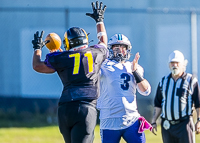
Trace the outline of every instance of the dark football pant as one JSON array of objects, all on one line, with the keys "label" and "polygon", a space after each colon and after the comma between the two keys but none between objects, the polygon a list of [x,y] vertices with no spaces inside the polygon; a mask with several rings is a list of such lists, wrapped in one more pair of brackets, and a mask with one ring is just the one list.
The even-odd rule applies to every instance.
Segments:
[{"label": "dark football pant", "polygon": [[66,103],[59,106],[58,111],[58,122],[60,131],[63,136],[65,143],[92,143],[94,139],[94,130],[96,125],[97,115],[97,111],[95,107],[89,104],[73,102],[69,102],[71,103]]},{"label": "dark football pant", "polygon": [[170,125],[170,128],[167,130],[166,131],[163,127],[163,119],[161,123],[161,128],[163,143],[194,143],[195,141],[195,129],[194,124],[192,118],[189,118],[179,123],[174,125]]}]

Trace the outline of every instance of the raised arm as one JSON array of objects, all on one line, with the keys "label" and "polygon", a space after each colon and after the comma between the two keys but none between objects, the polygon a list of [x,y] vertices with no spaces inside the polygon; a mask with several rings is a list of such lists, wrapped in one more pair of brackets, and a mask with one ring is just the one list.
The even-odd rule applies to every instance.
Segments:
[{"label": "raised arm", "polygon": [[50,68],[45,65],[44,61],[41,61],[42,51],[43,50],[41,50],[43,46],[47,43],[48,43],[48,41],[44,41],[42,40],[44,31],[42,31],[40,36],[39,37],[39,32],[37,31],[34,35],[34,40],[32,40],[32,42],[34,50],[33,58],[32,62],[32,66],[35,71],[42,73],[54,73],[55,71],[54,69]]},{"label": "raised arm", "polygon": [[107,43],[108,39],[107,40],[107,35],[105,27],[103,20],[104,20],[104,13],[106,9],[106,5],[104,5],[104,7],[102,2],[101,1],[99,6],[99,3],[100,2],[96,1],[96,7],[95,9],[95,4],[93,1],[92,4],[93,13],[86,13],[86,15],[91,17],[92,18],[96,21],[97,33],[97,37],[99,40],[99,44],[101,43],[105,44],[106,48],[107,47]]},{"label": "raised arm", "polygon": [[142,77],[138,71],[137,70],[138,65],[138,61],[140,57],[139,53],[136,53],[135,57],[132,63],[133,64],[132,67],[133,74],[136,80],[137,85],[139,89],[139,93],[146,96],[150,94],[151,92],[151,87],[148,81]]}]

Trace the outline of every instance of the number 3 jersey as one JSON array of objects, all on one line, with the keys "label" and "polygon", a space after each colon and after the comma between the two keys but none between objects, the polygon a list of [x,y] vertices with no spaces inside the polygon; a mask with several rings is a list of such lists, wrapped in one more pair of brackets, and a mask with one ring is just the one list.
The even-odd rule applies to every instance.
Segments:
[{"label": "number 3 jersey", "polygon": [[[100,85],[100,96],[97,101],[97,107],[100,111],[100,128],[103,129],[109,129],[116,130],[126,128],[130,126],[137,120],[140,115],[138,112],[137,108],[136,97],[136,88],[140,94],[145,95],[149,95],[150,93],[150,86],[146,92],[141,92],[138,87],[136,83],[135,79],[132,73],[132,63],[128,61],[122,64],[113,60],[106,59],[103,63],[101,67]],[[143,69],[142,67],[138,65],[137,70],[141,73],[139,74],[143,75]]]},{"label": "number 3 jersey", "polygon": [[51,53],[46,55],[45,63],[47,66],[52,68],[56,70],[61,80],[64,87],[63,88],[62,94],[59,102],[82,101],[94,100],[98,98],[99,94],[99,81],[100,67],[102,63],[107,57],[107,49],[102,45],[95,45],[92,47],[88,47],[80,49],[82,50],[72,51],[57,52]]}]

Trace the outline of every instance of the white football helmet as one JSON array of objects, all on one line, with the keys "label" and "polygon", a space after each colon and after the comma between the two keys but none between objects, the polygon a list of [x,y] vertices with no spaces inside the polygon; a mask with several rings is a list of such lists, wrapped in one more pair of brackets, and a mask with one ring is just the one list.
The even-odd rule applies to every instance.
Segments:
[{"label": "white football helmet", "polygon": [[[116,34],[114,35],[109,39],[108,43],[109,57],[107,58],[115,60],[119,62],[121,61],[128,60],[130,57],[130,53],[132,48],[131,44],[129,40],[125,35],[121,34]],[[127,53],[124,57],[121,53],[119,53],[115,55],[114,54],[113,49],[112,51],[112,46],[114,45],[126,45],[127,49]]]}]

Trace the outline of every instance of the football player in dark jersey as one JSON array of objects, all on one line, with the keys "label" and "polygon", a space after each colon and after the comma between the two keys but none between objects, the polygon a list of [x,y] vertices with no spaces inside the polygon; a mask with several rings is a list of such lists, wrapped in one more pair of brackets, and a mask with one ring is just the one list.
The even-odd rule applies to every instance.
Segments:
[{"label": "football player in dark jersey", "polygon": [[57,72],[61,80],[63,85],[63,89],[62,94],[59,100],[58,114],[58,118],[59,128],[62,135],[66,143],[92,143],[94,138],[94,129],[96,124],[97,114],[96,105],[96,101],[99,95],[99,77],[100,67],[102,63],[107,57],[107,36],[104,24],[103,22],[104,18],[104,14],[106,7],[101,1],[100,5],[98,1],[96,3],[96,9],[94,3],[92,2],[93,13],[86,13],[86,15],[92,17],[96,22],[97,32],[97,36],[99,40],[98,44],[88,47],[88,37],[86,32],[82,28],[76,27],[72,27],[68,29],[65,33],[63,42],[65,47],[66,51],[62,52],[53,52],[46,55],[45,61],[41,60],[42,48],[48,41],[42,41],[43,34],[43,30],[40,36],[38,30],[34,35],[34,40],[32,41],[34,50],[33,59],[33,69],[40,73],[52,73]]}]

